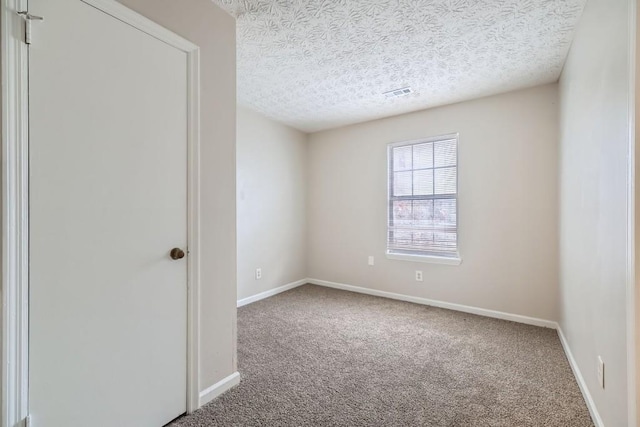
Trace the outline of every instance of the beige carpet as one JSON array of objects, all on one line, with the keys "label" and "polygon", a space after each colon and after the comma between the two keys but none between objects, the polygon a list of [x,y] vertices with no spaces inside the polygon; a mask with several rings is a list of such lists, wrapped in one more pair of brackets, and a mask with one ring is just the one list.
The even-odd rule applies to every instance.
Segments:
[{"label": "beige carpet", "polygon": [[175,427],[235,426],[592,426],[590,416],[554,330],[535,327],[435,308],[313,286],[307,285],[238,309],[238,362],[242,379],[240,385],[193,414],[175,422]]}]

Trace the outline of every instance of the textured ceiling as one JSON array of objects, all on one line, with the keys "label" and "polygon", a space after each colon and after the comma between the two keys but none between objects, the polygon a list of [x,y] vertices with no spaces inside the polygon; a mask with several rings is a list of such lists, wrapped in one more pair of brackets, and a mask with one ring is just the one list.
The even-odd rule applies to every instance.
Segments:
[{"label": "textured ceiling", "polygon": [[[320,130],[556,81],[560,75],[574,32],[586,0],[213,0],[237,19],[238,65],[238,102],[276,120],[308,132]],[[414,93],[390,100],[381,93],[410,85]]]}]

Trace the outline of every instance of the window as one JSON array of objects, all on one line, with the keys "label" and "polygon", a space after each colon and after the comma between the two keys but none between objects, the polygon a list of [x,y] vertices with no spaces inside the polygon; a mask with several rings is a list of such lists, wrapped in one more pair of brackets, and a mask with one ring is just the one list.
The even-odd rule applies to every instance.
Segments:
[{"label": "window", "polygon": [[420,257],[432,257],[457,260],[459,264],[458,253],[457,213],[457,134],[441,137],[393,144],[389,145],[388,157],[389,163],[389,183],[387,252],[390,258],[413,259]]}]

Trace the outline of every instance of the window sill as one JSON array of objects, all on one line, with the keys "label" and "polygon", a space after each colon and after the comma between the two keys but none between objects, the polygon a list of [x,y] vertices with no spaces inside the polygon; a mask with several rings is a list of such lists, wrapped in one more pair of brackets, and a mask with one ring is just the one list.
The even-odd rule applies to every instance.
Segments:
[{"label": "window sill", "polygon": [[439,264],[450,265],[454,265],[456,266],[461,264],[462,260],[460,257],[447,257],[428,255],[418,255],[404,254],[392,253],[386,252],[386,258],[396,260],[418,262]]}]

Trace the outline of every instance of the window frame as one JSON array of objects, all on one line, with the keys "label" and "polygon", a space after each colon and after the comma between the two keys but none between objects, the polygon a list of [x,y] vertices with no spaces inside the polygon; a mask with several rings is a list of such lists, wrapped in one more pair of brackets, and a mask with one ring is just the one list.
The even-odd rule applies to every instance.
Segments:
[{"label": "window frame", "polygon": [[[459,221],[460,213],[458,200],[460,192],[459,185],[459,144],[460,142],[459,133],[447,134],[424,138],[394,142],[387,145],[387,196],[386,200],[387,206],[386,240],[386,257],[389,259],[418,262],[422,262],[452,265],[457,265],[461,264],[462,260],[460,256],[460,232]],[[393,219],[393,187],[394,183],[393,178],[394,167],[393,160],[393,150],[399,147],[430,143],[434,143],[448,140],[455,140],[456,144],[456,192],[454,196],[448,195],[445,197],[436,197],[436,195],[420,196],[407,196],[409,200],[424,200],[451,199],[456,201],[456,252],[453,254],[429,251],[410,251],[392,250],[389,248],[390,238],[389,240],[391,222]],[[434,168],[429,169],[437,169],[434,163]]]}]

